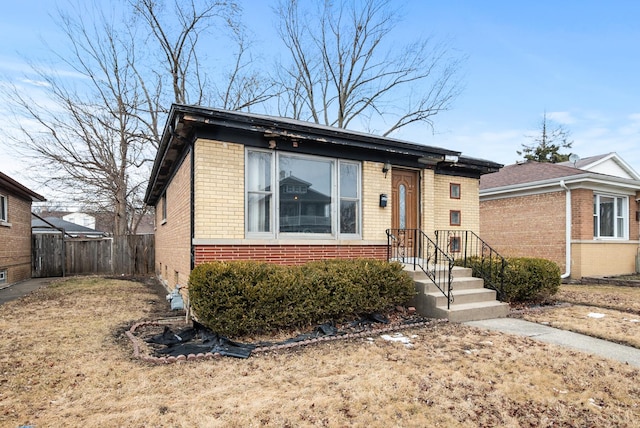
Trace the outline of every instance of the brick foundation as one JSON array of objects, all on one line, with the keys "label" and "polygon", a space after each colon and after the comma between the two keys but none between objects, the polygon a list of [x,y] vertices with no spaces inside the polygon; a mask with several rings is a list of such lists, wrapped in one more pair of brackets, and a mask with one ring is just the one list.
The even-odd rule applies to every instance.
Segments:
[{"label": "brick foundation", "polygon": [[322,259],[341,259],[364,258],[385,260],[387,256],[387,247],[383,245],[197,245],[195,249],[195,265],[216,260],[257,260],[281,264],[294,265]]}]

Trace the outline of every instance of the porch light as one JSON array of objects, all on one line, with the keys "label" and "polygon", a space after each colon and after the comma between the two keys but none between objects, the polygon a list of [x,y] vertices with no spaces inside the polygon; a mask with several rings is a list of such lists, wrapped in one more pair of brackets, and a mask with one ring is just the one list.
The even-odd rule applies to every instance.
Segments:
[{"label": "porch light", "polygon": [[387,176],[388,171],[390,171],[392,167],[389,161],[385,162],[382,168],[382,171],[384,174],[385,179]]}]

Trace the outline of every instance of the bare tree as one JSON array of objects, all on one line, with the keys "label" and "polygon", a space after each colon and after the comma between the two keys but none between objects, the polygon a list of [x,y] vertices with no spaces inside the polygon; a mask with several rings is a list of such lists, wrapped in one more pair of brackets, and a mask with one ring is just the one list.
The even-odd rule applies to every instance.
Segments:
[{"label": "bare tree", "polygon": [[281,64],[278,79],[283,91],[278,105],[281,114],[300,119],[342,128],[348,128],[356,118],[372,121],[382,119],[386,124],[385,136],[402,127],[417,122],[425,122],[433,128],[432,116],[449,108],[460,90],[457,74],[462,59],[454,56],[447,45],[430,39],[417,40],[404,46],[389,46],[391,33],[399,22],[398,11],[391,0],[322,1],[316,10],[304,9],[300,0],[281,0],[275,11],[279,18],[279,34],[287,48],[289,61]]},{"label": "bare tree", "polygon": [[542,120],[540,124],[540,134],[536,136],[529,136],[536,143],[532,145],[522,144],[522,150],[516,152],[526,160],[532,161],[554,163],[564,162],[568,160],[571,153],[565,154],[559,152],[563,149],[571,149],[573,141],[569,141],[570,133],[565,127],[560,124],[554,124],[549,121],[545,112]]},{"label": "bare tree", "polygon": [[[12,108],[15,126],[19,131],[9,135],[26,157],[33,159],[40,180],[66,198],[97,211],[104,210],[114,212],[114,234],[134,233],[146,209],[142,200],[152,160],[159,145],[165,114],[172,103],[210,102],[223,108],[245,109],[269,97],[269,86],[250,66],[249,43],[244,29],[237,21],[238,8],[234,3],[208,0],[181,1],[127,0],[128,9],[118,16],[113,10],[102,10],[95,4],[78,2],[69,13],[58,10],[59,26],[66,36],[67,45],[56,49],[57,61],[50,67],[34,65],[33,70],[41,84],[43,98],[32,97],[18,85],[4,89],[4,100]],[[228,36],[238,45],[235,54],[228,62],[230,72],[220,71],[218,79],[210,79],[204,56],[199,54],[202,40],[214,33],[229,31]],[[72,70],[73,78],[52,71],[61,67]],[[210,83],[219,79],[221,89]]]},{"label": "bare tree", "polygon": [[5,88],[4,98],[11,101],[16,126],[21,132],[8,136],[31,157],[38,168],[33,169],[48,186],[83,204],[113,212],[114,235],[123,235],[131,231],[130,214],[140,202],[140,193],[144,182],[136,170],[143,165],[148,154],[140,138],[140,124],[132,113],[139,108],[141,97],[133,70],[129,65],[131,52],[129,40],[123,40],[103,14],[90,26],[67,15],[60,14],[60,27],[69,40],[69,55],[59,57],[79,78],[71,80],[48,67],[33,65],[44,92],[44,99],[35,99],[16,86]]}]

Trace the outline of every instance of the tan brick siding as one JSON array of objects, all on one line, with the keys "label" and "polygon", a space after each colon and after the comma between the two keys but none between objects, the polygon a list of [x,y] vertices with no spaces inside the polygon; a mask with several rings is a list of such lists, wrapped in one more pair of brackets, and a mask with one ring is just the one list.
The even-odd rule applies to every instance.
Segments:
[{"label": "tan brick siding", "polygon": [[244,188],[245,154],[243,145],[209,140],[199,139],[195,145],[195,228],[194,233],[196,239],[243,239],[245,230],[244,209]]},{"label": "tan brick siding", "polygon": [[577,278],[599,276],[630,274],[635,272],[635,260],[639,245],[635,242],[612,242],[592,241],[572,244],[572,265],[571,278]]},{"label": "tan brick siding", "polygon": [[502,255],[508,257],[534,257],[555,261],[564,272],[565,267],[566,237],[566,199],[565,192],[550,193],[484,201],[480,202],[480,236]]},{"label": "tan brick siding", "polygon": [[[434,230],[470,230],[478,234],[480,228],[479,209],[479,179],[460,177],[436,174],[434,177],[434,183],[433,187],[434,195],[434,204],[432,214],[434,218]],[[460,211],[460,217],[461,223],[458,227],[450,224],[450,211]],[[460,184],[460,199],[455,199],[450,197],[450,184]]]},{"label": "tan brick siding", "polygon": [[[383,163],[371,162],[362,162],[362,235],[364,240],[382,240],[386,241],[386,229],[391,228],[391,218],[392,214],[391,199],[392,188],[391,171],[388,172],[386,178],[382,172]],[[388,198],[388,204],[386,208],[381,208],[379,205],[380,194],[386,194]]]},{"label": "tan brick siding", "polygon": [[0,188],[0,193],[7,197],[7,205],[8,225],[0,225],[0,270],[7,269],[7,282],[1,286],[18,282],[31,278],[31,201],[16,197]]},{"label": "tan brick siding", "polygon": [[177,284],[186,285],[190,273],[191,261],[191,222],[190,218],[191,212],[191,154],[189,154],[181,164],[166,191],[166,222],[162,218],[162,211],[163,197],[155,207],[156,216],[155,253],[156,273],[170,290]]}]

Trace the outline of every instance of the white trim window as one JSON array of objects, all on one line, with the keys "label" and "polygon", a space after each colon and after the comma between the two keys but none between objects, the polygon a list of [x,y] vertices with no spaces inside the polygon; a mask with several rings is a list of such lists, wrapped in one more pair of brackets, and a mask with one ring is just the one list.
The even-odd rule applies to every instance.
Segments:
[{"label": "white trim window", "polygon": [[0,269],[0,285],[8,283],[7,282],[7,269]]},{"label": "white trim window", "polygon": [[339,159],[253,149],[247,149],[246,154],[245,184],[246,232],[248,237],[259,238],[296,238],[353,239],[360,237],[361,213],[361,167],[359,162],[349,161]]},{"label": "white trim window", "polygon": [[617,239],[628,239],[629,212],[628,205],[628,197],[599,194],[594,194],[593,203],[593,209],[594,239],[604,239],[608,238]]},{"label": "white trim window", "polygon": [[0,222],[8,222],[8,204],[7,197],[4,195],[0,194]]}]

